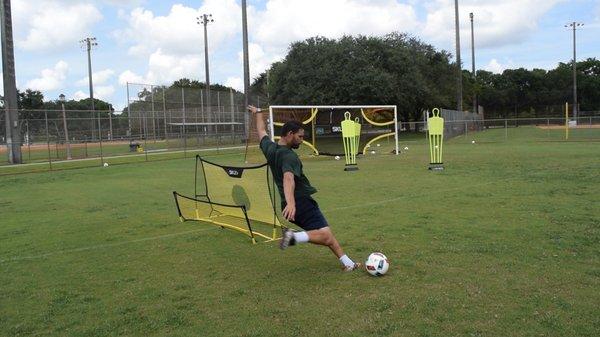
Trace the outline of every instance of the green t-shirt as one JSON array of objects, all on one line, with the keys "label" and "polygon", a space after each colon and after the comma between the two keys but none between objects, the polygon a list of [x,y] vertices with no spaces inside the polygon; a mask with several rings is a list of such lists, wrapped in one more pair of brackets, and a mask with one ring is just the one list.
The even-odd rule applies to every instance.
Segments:
[{"label": "green t-shirt", "polygon": [[297,154],[288,147],[277,144],[270,140],[268,136],[264,136],[261,140],[260,147],[270,167],[283,202],[285,199],[283,184],[283,174],[286,172],[291,172],[294,174],[295,186],[294,194],[296,198],[302,196],[309,196],[318,191],[313,187],[311,186],[309,181],[302,171],[302,164]]}]

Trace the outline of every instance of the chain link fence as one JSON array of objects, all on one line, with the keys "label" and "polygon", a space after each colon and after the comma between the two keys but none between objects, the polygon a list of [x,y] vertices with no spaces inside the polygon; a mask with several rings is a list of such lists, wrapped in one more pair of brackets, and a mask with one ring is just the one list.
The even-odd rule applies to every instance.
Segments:
[{"label": "chain link fence", "polygon": [[[98,110],[94,111],[65,109],[63,104],[60,110],[37,110],[21,109],[17,110],[22,159],[24,164],[37,165],[43,164],[44,170],[51,169],[54,163],[90,161],[90,166],[103,164],[106,158],[129,157],[140,157],[144,160],[150,160],[160,154],[181,153],[185,157],[189,151],[202,150],[222,151],[229,149],[240,149],[245,147],[247,130],[246,126],[249,121],[243,94],[233,91],[210,91],[210,105],[208,105],[208,91],[197,88],[178,88],[149,85],[131,85],[128,89],[129,98],[127,106],[121,111]],[[0,166],[8,166],[6,127],[6,110],[1,110],[0,115],[0,155],[4,157],[0,161]],[[252,97],[251,102],[266,102],[259,97]]]},{"label": "chain link fence", "polygon": [[[80,162],[89,162],[89,166],[102,165],[109,157],[109,162],[122,162],[143,161],[171,157],[175,158],[186,157],[189,151],[244,151],[246,135],[246,123],[250,122],[243,106],[243,95],[233,92],[211,92],[215,99],[215,105],[207,109],[201,94],[197,95],[189,88],[165,91],[150,88],[155,94],[146,98],[131,100],[124,111],[48,110],[19,110],[19,128],[23,163],[32,167],[31,171],[46,171],[59,162],[64,166],[82,166]],[[449,143],[471,142],[550,141],[600,141],[600,111],[580,112],[577,119],[566,121],[564,117],[497,119],[483,119],[480,115],[443,109],[440,113],[445,120],[445,137]],[[400,140],[425,141],[426,121],[398,124]],[[9,169],[23,166],[8,165],[5,110],[0,112],[0,155],[4,157],[0,162],[0,174],[11,174]],[[256,137],[251,132],[250,137],[253,143]],[[255,101],[260,104],[261,98],[255,97]]]}]

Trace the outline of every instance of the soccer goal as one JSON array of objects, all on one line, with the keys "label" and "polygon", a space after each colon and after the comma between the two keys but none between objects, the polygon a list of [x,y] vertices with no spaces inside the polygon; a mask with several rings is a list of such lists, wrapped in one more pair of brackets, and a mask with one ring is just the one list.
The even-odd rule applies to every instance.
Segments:
[{"label": "soccer goal", "polygon": [[198,155],[196,159],[195,182],[194,196],[185,196],[176,192],[173,192],[179,216],[181,221],[199,221],[237,231],[249,236],[254,244],[259,239],[268,241],[278,239],[278,234],[282,226],[276,210],[277,191],[269,167],[265,164],[254,166],[225,166],[214,163],[202,158]]},{"label": "soccer goal", "polygon": [[315,155],[321,155],[344,156],[341,122],[345,120],[345,113],[349,112],[352,119],[361,124],[361,130],[359,148],[359,154],[367,155],[382,153],[399,153],[397,107],[393,105],[367,105],[363,106],[353,105],[344,106],[340,105],[290,106],[278,105],[269,107],[269,115],[270,137],[275,140],[279,138],[279,131],[285,122],[292,120],[297,120],[303,122],[305,133],[304,145],[308,146]]}]

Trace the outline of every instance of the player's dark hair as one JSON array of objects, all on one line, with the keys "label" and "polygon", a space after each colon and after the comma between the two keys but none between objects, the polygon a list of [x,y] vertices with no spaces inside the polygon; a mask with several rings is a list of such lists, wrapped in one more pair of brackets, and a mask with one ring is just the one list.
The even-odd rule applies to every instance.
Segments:
[{"label": "player's dark hair", "polygon": [[291,131],[294,135],[296,133],[301,129],[303,129],[303,125],[300,121],[292,120],[287,122],[282,126],[281,131],[281,136],[284,137]]}]

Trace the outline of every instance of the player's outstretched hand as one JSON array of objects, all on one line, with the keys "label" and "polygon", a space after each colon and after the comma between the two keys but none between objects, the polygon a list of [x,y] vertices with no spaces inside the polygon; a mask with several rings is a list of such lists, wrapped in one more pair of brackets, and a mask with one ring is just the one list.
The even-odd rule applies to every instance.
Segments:
[{"label": "player's outstretched hand", "polygon": [[259,112],[263,111],[261,109],[251,105],[248,105],[247,110],[248,108],[248,111],[254,114],[258,112]]}]

